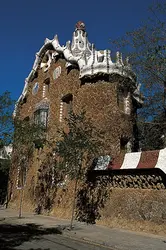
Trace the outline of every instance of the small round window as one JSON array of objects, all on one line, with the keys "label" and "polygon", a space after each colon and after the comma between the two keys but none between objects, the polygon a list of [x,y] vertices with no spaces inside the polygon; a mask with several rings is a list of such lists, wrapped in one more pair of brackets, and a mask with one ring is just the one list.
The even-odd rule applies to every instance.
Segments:
[{"label": "small round window", "polygon": [[39,87],[39,84],[36,82],[33,87],[32,92],[33,95],[36,95],[38,91]]}]

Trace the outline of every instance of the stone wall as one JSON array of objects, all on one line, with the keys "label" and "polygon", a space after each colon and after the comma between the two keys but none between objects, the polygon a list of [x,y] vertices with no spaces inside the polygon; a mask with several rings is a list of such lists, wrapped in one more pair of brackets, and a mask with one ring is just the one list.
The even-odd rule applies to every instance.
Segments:
[{"label": "stone wall", "polygon": [[[77,196],[77,201],[76,216],[78,220],[90,223],[95,223],[117,228],[117,227],[135,231],[146,232],[163,235],[166,235],[166,190],[155,190],[127,188],[113,188],[107,183],[104,183],[90,187],[90,186],[80,185]],[[49,195],[50,199],[53,199],[54,203],[50,210],[49,209],[41,210],[42,214],[47,214],[61,218],[66,218],[70,219],[71,217],[74,187],[74,182],[71,182],[57,189],[49,188]],[[29,191],[32,190],[32,186],[29,186],[29,189],[25,189],[23,201],[23,211],[29,211],[34,212],[37,207],[37,199],[33,200],[34,194]],[[21,191],[19,189],[10,203],[10,207],[17,209],[19,208],[20,195]],[[41,200],[45,202],[48,194],[48,192],[40,193]],[[81,210],[79,206],[79,198],[81,198]]]},{"label": "stone wall", "polygon": [[112,227],[117,227],[137,231],[154,233],[155,234],[166,235],[166,190],[145,190],[139,189],[141,190],[135,189],[119,189],[115,188],[110,190],[110,194],[105,205],[101,210],[101,217],[98,223]]},{"label": "stone wall", "polygon": [[[65,66],[66,62],[63,58],[59,58],[56,62],[53,62],[47,72],[44,72],[43,69],[39,69],[35,79],[29,83],[26,98],[18,105],[19,115],[20,119],[27,119],[34,120],[34,113],[42,102],[47,102],[49,106],[47,136],[47,141],[56,140],[57,136],[57,128],[60,126],[64,126],[64,117],[62,102],[62,98],[68,94],[73,94],[73,105],[72,105],[74,112],[79,113],[82,111],[86,111],[86,117],[90,119],[97,130],[102,135],[102,139],[104,143],[104,149],[105,153],[115,157],[120,151],[120,138],[124,137],[129,139],[133,138],[133,124],[135,123],[135,119],[133,115],[127,115],[123,112],[120,109],[117,102],[117,90],[119,86],[120,78],[117,76],[113,78],[103,75],[97,76],[93,79],[89,80],[84,79],[84,81],[79,79],[79,70],[75,68],[67,69]],[[44,148],[39,150],[35,149],[28,168],[27,173],[26,184],[24,192],[25,199],[29,199],[32,204],[34,190],[38,180],[38,170],[47,157],[47,155],[51,149],[46,145]],[[13,157],[13,162],[11,171],[12,175],[10,178],[12,182],[13,196],[17,196],[16,186],[18,175],[18,164],[14,157],[17,153],[14,148]],[[55,75],[55,69],[59,69],[56,73],[56,78]],[[33,86],[37,86],[35,90]],[[37,82],[39,86],[35,85]]]},{"label": "stone wall", "polygon": [[112,188],[112,184],[105,179],[101,178],[91,183],[84,183],[80,188],[78,192],[77,199],[77,203],[76,216],[78,220],[89,223],[95,223],[106,225],[106,226],[123,228],[136,231],[143,231],[158,234],[166,235],[166,200],[165,196],[166,194],[166,190],[160,190],[128,188]]}]

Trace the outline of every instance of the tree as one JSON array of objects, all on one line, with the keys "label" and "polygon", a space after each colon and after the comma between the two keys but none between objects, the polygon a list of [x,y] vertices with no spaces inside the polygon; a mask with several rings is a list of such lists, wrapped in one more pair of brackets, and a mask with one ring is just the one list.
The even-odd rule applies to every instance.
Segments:
[{"label": "tree", "polygon": [[14,120],[14,135],[13,146],[19,157],[19,158],[22,156],[26,156],[28,160],[31,156],[33,152],[35,146],[37,148],[43,147],[46,141],[45,133],[45,129],[44,125],[40,124],[36,124],[32,121],[29,119],[20,119],[19,116]]},{"label": "tree", "polygon": [[149,150],[154,150],[161,149],[165,147],[166,147],[166,137],[165,139],[166,133],[166,118],[164,114],[161,114],[161,115],[157,117],[152,121],[144,123],[145,122],[141,123],[141,121],[139,121],[139,133],[140,147],[142,151]]},{"label": "tree", "polygon": [[[152,121],[151,128],[155,122],[160,123],[160,126],[163,126],[162,130],[165,130],[166,126],[165,121],[163,124],[162,119],[157,118],[166,117],[166,52],[165,38],[166,34],[166,24],[164,19],[166,12],[166,3],[161,2],[150,6],[149,11],[149,19],[143,24],[138,28],[131,32],[127,32],[125,36],[112,42],[112,44],[122,51],[127,52],[134,70],[138,78],[138,82],[142,83],[142,91],[145,97],[143,108],[139,110],[138,115],[140,123],[138,124],[141,128],[141,131],[145,131],[144,127],[144,123]],[[147,137],[146,134],[142,137]],[[152,129],[155,131],[157,129]]]},{"label": "tree", "polygon": [[[1,153],[4,149],[3,146],[7,146],[12,142],[13,130],[13,121],[12,117],[13,107],[14,102],[11,98],[10,93],[7,91],[0,95],[0,149]],[[9,156],[7,155],[5,155],[5,159],[0,159],[0,184],[1,182],[0,191],[0,203],[3,204],[6,198],[7,191],[8,177],[9,173],[9,169],[11,165],[11,161]]]},{"label": "tree", "polygon": [[11,166],[11,162],[10,158],[6,158],[8,159],[0,159],[0,185],[1,183],[0,188],[0,204],[4,204],[7,194],[8,179],[10,166]]},{"label": "tree", "polygon": [[11,98],[10,95],[11,94],[7,91],[0,95],[0,147],[5,146],[3,145],[7,145],[12,142],[13,128],[13,122],[12,115],[14,102]]},{"label": "tree", "polygon": [[24,188],[26,181],[26,176],[34,150],[34,148],[41,148],[46,142],[45,131],[45,127],[41,124],[36,124],[29,119],[21,119],[19,118],[19,114],[17,114],[17,116],[14,120],[14,126],[13,147],[13,158],[12,162],[13,166],[19,168],[18,184],[20,189],[20,198],[19,217],[23,216],[22,215],[22,205]]},{"label": "tree", "polygon": [[102,144],[99,138],[99,134],[97,132],[95,128],[91,123],[86,117],[84,111],[80,114],[74,114],[72,111],[66,121],[67,126],[69,131],[65,132],[63,128],[58,131],[59,139],[56,144],[55,152],[59,158],[59,162],[58,166],[64,174],[64,175],[68,175],[69,178],[75,180],[74,195],[71,220],[70,228],[72,229],[73,219],[74,219],[75,203],[77,191],[78,181],[84,178],[87,170],[88,158],[92,159],[96,156],[101,154],[102,148]]}]

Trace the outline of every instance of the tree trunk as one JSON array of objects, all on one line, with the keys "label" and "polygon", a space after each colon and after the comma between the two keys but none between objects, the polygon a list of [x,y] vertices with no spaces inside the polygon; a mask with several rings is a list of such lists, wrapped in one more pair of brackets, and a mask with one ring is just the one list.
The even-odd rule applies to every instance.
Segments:
[{"label": "tree trunk", "polygon": [[18,217],[21,218],[22,216],[22,209],[23,195],[23,186],[20,191],[20,202],[19,213]]},{"label": "tree trunk", "polygon": [[77,187],[80,173],[81,167],[80,165],[79,168],[79,169],[76,177],[74,191],[74,196],[72,209],[72,213],[70,225],[70,229],[72,230],[74,217],[75,207],[76,199],[77,191]]}]

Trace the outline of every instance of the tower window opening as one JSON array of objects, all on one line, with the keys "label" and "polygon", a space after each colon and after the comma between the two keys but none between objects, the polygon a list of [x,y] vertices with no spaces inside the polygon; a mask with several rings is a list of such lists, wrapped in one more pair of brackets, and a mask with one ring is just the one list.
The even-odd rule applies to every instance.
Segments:
[{"label": "tower window opening", "polygon": [[66,95],[62,97],[63,107],[63,117],[65,118],[69,118],[69,114],[72,112],[73,108],[72,105],[73,107],[73,95],[69,93],[69,94]]},{"label": "tower window opening", "polygon": [[120,150],[121,152],[125,152],[126,154],[127,150],[127,144],[129,140],[125,137],[121,137],[120,140]]},{"label": "tower window opening", "polygon": [[123,89],[119,89],[117,95],[117,103],[119,107],[120,110],[123,111],[124,111],[124,90]]},{"label": "tower window opening", "polygon": [[125,113],[126,114],[130,114],[130,92],[126,89],[119,89],[117,93],[117,102],[119,109]]}]

